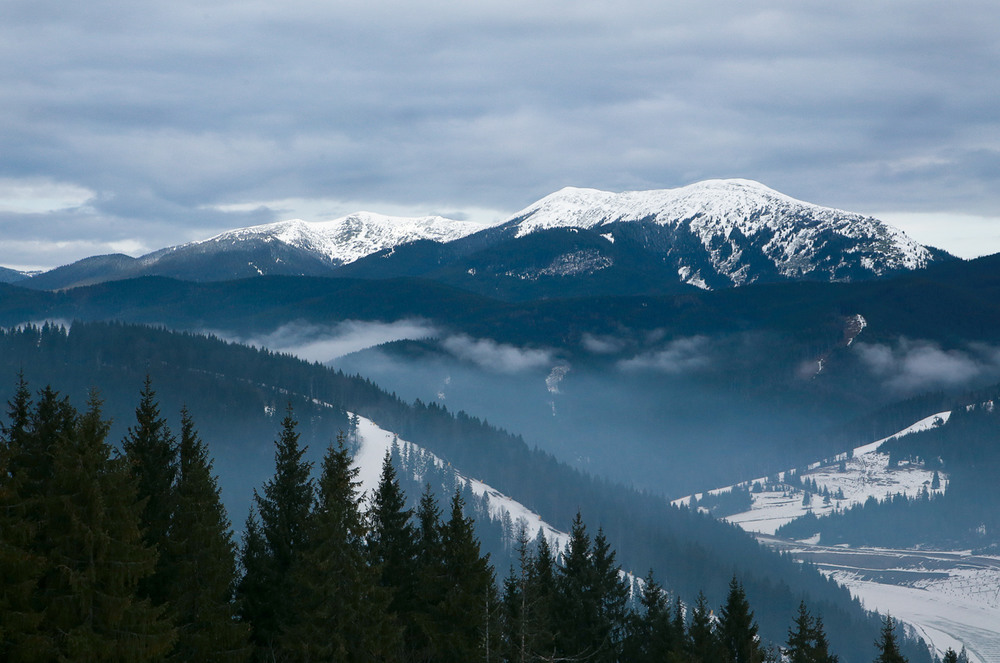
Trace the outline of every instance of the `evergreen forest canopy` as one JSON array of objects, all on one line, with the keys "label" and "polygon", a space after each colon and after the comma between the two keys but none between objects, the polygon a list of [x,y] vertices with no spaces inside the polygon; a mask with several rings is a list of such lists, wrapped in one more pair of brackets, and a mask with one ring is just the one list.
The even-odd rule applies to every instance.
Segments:
[{"label": "evergreen forest canopy", "polygon": [[[415,511],[408,508],[390,456],[385,459],[378,488],[367,506],[361,495],[344,434],[327,448],[317,477],[304,453],[291,406],[287,410],[274,446],[275,473],[255,494],[239,551],[234,543],[208,451],[187,411],[182,411],[179,439],[170,432],[149,379],[145,379],[133,421],[118,452],[107,442],[109,427],[96,391],[82,413],[50,386],[33,396],[22,377],[9,403],[0,441],[0,565],[5,574],[0,603],[0,654],[5,660],[198,661],[659,661],[748,663],[778,660],[779,648],[765,645],[742,583],[732,576],[716,619],[703,593],[686,607],[676,595],[672,602],[651,571],[642,585],[626,582],[604,530],[591,537],[578,512],[565,550],[551,551],[544,536],[531,542],[523,529],[518,533],[517,560],[499,588],[488,554],[483,554],[459,492],[454,493],[445,518],[428,485]],[[820,614],[813,617],[803,601],[792,618],[780,653],[797,662],[835,662]],[[877,641],[874,661],[906,661],[892,618],[886,618]]]}]

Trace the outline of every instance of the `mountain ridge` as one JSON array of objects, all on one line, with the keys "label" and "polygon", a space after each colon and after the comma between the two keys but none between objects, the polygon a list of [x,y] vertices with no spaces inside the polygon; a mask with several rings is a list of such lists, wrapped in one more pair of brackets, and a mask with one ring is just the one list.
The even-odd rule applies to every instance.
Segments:
[{"label": "mountain ridge", "polygon": [[[511,291],[511,279],[557,278],[538,292],[515,288],[521,298],[562,296],[561,285],[569,285],[568,292],[585,290],[594,273],[612,267],[623,258],[610,250],[616,242],[627,244],[631,256],[623,261],[633,265],[646,264],[664,289],[670,282],[712,290],[782,280],[858,281],[919,269],[954,257],[945,252],[920,245],[898,229],[869,216],[799,201],[751,180],[709,180],[679,188],[617,193],[568,187],[547,196],[495,225],[430,216],[411,218],[359,212],[330,221],[308,222],[296,219],[231,230],[206,239],[164,248],[137,258],[122,256],[93,257],[23,280],[27,287],[52,290],[153,274],[195,281],[214,281],[268,275],[336,276],[340,270],[361,278],[381,278],[386,274],[439,278],[456,287],[494,294]],[[507,269],[499,256],[518,253],[517,242],[541,235],[555,238],[545,264]],[[553,232],[563,230],[591,232],[604,240],[592,250],[561,249],[566,240]],[[455,268],[469,261],[492,265],[487,283],[472,263],[461,268],[473,279],[454,274]],[[617,277],[627,295],[648,292],[650,285],[630,292],[624,276]],[[425,248],[405,251],[417,243]]]}]

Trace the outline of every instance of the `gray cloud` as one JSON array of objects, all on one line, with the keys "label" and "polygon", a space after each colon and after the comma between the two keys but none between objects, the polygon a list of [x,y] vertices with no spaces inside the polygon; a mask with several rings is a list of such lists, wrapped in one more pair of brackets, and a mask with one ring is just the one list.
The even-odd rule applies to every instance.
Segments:
[{"label": "gray cloud", "polygon": [[854,350],[872,375],[879,379],[885,387],[898,394],[910,394],[933,389],[973,386],[977,382],[1000,379],[1000,349],[982,344],[974,344],[962,349],[944,349],[932,342],[904,338],[893,345],[861,343],[854,344]]},{"label": "gray cloud", "polygon": [[266,335],[249,338],[233,339],[257,347],[264,347],[276,352],[287,353],[308,361],[328,362],[351,353],[392,341],[436,337],[439,333],[435,327],[423,320],[401,320],[390,323],[347,320],[332,326],[324,326],[295,322],[284,325]]},{"label": "gray cloud", "polygon": [[603,335],[593,335],[588,332],[583,334],[581,338],[581,345],[589,352],[596,354],[614,354],[623,350],[626,345],[626,341],[618,337]]},{"label": "gray cloud", "polygon": [[526,349],[496,342],[491,339],[478,339],[463,335],[447,337],[441,344],[446,350],[459,359],[473,363],[489,371],[500,373],[516,373],[549,367],[553,362],[553,352],[543,349]]},{"label": "gray cloud", "polygon": [[619,367],[625,371],[644,370],[653,370],[671,374],[686,374],[700,371],[709,367],[711,363],[709,358],[710,342],[708,338],[703,336],[695,336],[671,340],[662,349],[641,354],[629,359],[619,362]]},{"label": "gray cloud", "polygon": [[[47,180],[93,192],[94,199],[74,210],[78,231],[92,244],[126,240],[149,249],[276,217],[278,209],[226,215],[211,207],[294,199],[327,199],[373,209],[406,207],[415,214],[446,209],[498,217],[567,184],[614,189],[678,186],[709,177],[749,176],[799,198],[850,209],[995,214],[1000,198],[996,184],[1000,53],[995,47],[1000,5],[972,0],[955,7],[925,0],[884,6],[852,0],[831,5],[800,3],[598,3],[457,2],[207,3],[151,1],[134,7],[98,0],[73,7],[47,0],[5,2],[0,44],[0,180]],[[3,221],[0,233],[43,244],[67,228],[65,211]],[[27,243],[19,261],[32,260]]]}]

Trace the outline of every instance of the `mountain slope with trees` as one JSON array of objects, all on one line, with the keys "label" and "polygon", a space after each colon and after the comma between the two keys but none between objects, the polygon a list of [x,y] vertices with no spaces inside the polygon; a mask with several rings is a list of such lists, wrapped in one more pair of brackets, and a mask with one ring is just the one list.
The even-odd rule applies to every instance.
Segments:
[{"label": "mountain slope with trees", "polygon": [[[702,590],[713,604],[722,602],[734,570],[742,580],[763,634],[775,641],[781,641],[790,616],[804,595],[814,610],[823,614],[831,638],[843,643],[845,660],[864,660],[878,627],[843,591],[811,569],[769,552],[740,531],[689,511],[669,507],[662,498],[628,490],[574,471],[512,436],[465,415],[454,416],[439,406],[407,405],[362,379],[349,377],[317,365],[211,339],[153,329],[103,324],[80,324],[68,332],[53,327],[6,332],[1,337],[7,359],[23,366],[33,384],[65,378],[69,394],[97,385],[110,403],[115,390],[132,381],[131,393],[111,409],[126,411],[125,422],[135,416],[133,403],[147,372],[153,376],[163,411],[178,411],[186,398],[206,413],[196,421],[215,449],[231,448],[229,455],[215,454],[219,475],[234,472],[242,475],[247,462],[257,465],[256,473],[248,473],[240,488],[248,493],[270,463],[270,445],[280,429],[267,409],[292,400],[307,440],[322,448],[338,429],[347,429],[346,415],[316,403],[335,403],[366,415],[530,506],[556,526],[570,529],[573,513],[581,512],[603,528],[604,541],[618,552],[618,563],[634,569],[655,568],[670,589],[690,601]],[[271,421],[251,434],[254,423]],[[240,486],[221,477],[220,486]],[[244,418],[243,429],[228,425]],[[137,365],[149,369],[135,376]],[[251,459],[241,466],[234,458]],[[244,431],[235,440],[231,431]],[[13,376],[18,368],[7,365]]]}]

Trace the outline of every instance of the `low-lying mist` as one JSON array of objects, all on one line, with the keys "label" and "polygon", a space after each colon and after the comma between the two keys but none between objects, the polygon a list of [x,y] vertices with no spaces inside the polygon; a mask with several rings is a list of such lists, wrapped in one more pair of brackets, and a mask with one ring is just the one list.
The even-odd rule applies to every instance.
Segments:
[{"label": "low-lying mist", "polygon": [[574,344],[563,347],[526,347],[448,331],[424,320],[402,320],[393,322],[345,321],[327,326],[291,322],[268,334],[240,341],[360,374],[408,401],[436,402],[455,412],[460,410],[520,435],[528,442],[588,472],[672,497],[753,478],[817,460],[847,448],[849,443],[835,434],[838,428],[887,404],[932,390],[962,390],[1000,380],[1000,349],[978,345],[946,350],[929,341],[859,342],[847,347],[818,347],[791,344],[786,336],[758,331],[718,335],[702,334],[670,338],[652,331],[599,336],[586,334]]}]

